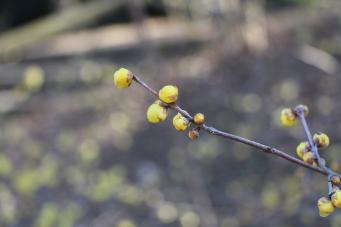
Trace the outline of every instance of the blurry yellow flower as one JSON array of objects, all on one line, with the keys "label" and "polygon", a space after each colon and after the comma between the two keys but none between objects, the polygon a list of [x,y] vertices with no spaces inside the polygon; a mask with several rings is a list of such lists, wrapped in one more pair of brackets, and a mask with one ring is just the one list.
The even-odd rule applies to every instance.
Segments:
[{"label": "blurry yellow flower", "polygon": [[262,192],[261,195],[261,200],[262,204],[266,210],[271,211],[275,210],[278,206],[280,206],[281,199],[280,196],[278,189],[272,185],[268,185],[270,186],[265,187]]},{"label": "blurry yellow flower", "polygon": [[128,70],[124,68],[121,68],[115,72],[114,75],[114,83],[117,88],[121,88],[120,89],[129,87],[131,85],[133,78],[133,73]]},{"label": "blurry yellow flower", "polygon": [[328,135],[327,135],[323,133],[315,133],[313,137],[313,139],[316,145],[319,149],[323,149],[328,147],[330,143],[330,139],[329,139]]},{"label": "blurry yellow flower", "polygon": [[136,227],[136,225],[132,220],[126,219],[121,220],[118,224],[117,227]]},{"label": "blurry yellow flower", "polygon": [[79,154],[80,159],[85,163],[91,163],[98,159],[99,154],[100,152],[100,148],[98,144],[95,140],[91,139],[86,139],[80,144],[78,148]]},{"label": "blurry yellow flower", "polygon": [[182,227],[196,227],[200,226],[200,218],[196,213],[191,211],[186,211],[180,218],[180,222]]},{"label": "blurry yellow flower", "polygon": [[42,68],[38,66],[30,66],[25,70],[24,75],[23,83],[26,90],[27,89],[29,91],[36,91],[40,89],[43,85],[44,84],[45,76],[44,72]]},{"label": "blurry yellow flower", "polygon": [[40,186],[38,181],[39,177],[39,173],[33,170],[28,169],[23,171],[18,172],[14,179],[15,187],[18,192],[24,195],[32,195]]},{"label": "blurry yellow flower", "polygon": [[326,217],[330,215],[334,210],[334,208],[333,203],[328,199],[330,198],[324,197],[323,197],[319,199],[317,204],[319,211],[320,216],[322,217]]},{"label": "blurry yellow flower", "polygon": [[176,86],[170,85],[166,85],[168,86],[164,86],[159,92],[159,96],[160,100],[161,100],[166,103],[173,103],[177,101],[178,97],[178,88]]},{"label": "blurry yellow flower", "polygon": [[12,169],[12,163],[7,157],[7,156],[0,154],[0,175],[4,176],[8,176],[11,173]]},{"label": "blurry yellow flower", "polygon": [[285,127],[289,127],[294,126],[297,122],[297,117],[293,110],[290,108],[286,108],[281,111],[280,118],[281,124]]},{"label": "blurry yellow flower", "polygon": [[59,210],[57,206],[56,205],[52,203],[49,203],[44,205],[36,221],[35,226],[38,227],[54,226],[56,223],[58,219],[59,214]]},{"label": "blurry yellow flower", "polygon": [[178,211],[176,207],[171,203],[167,202],[163,202],[158,208],[157,211],[157,215],[160,221],[164,223],[170,223],[174,222],[177,219],[178,215]]},{"label": "blurry yellow flower", "polygon": [[132,206],[139,206],[144,200],[144,193],[143,189],[134,185],[129,185],[125,184],[127,185],[123,185],[120,187],[118,187],[115,196],[122,202]]}]

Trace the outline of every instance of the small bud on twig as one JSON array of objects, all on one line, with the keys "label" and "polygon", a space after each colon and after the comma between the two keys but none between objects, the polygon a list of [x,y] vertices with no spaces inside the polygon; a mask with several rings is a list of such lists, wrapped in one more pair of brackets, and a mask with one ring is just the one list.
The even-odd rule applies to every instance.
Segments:
[{"label": "small bud on twig", "polygon": [[200,113],[198,113],[194,115],[194,123],[198,125],[200,125],[204,124],[205,118],[204,114]]},{"label": "small bud on twig", "polygon": [[199,131],[197,129],[193,129],[188,132],[188,137],[193,140],[196,140],[199,136]]}]

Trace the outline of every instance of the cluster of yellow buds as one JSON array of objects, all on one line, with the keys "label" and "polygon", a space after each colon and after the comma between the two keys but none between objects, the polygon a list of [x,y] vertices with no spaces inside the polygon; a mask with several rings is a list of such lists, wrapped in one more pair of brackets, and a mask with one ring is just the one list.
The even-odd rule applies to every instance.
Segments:
[{"label": "cluster of yellow buds", "polygon": [[161,100],[157,100],[152,104],[150,105],[147,111],[147,120],[151,123],[159,123],[167,119],[168,113],[168,108],[167,104],[170,104],[175,103],[178,97],[178,89],[176,86],[168,85],[164,87],[159,91],[159,99]]},{"label": "cluster of yellow buds", "polygon": [[[308,141],[300,142],[296,149],[297,156],[305,162],[316,167],[324,168],[326,163],[324,159],[320,157],[316,157],[321,149],[325,149],[329,146],[330,142],[328,135],[319,132],[314,134],[312,138],[307,138],[311,143],[311,145]],[[317,204],[319,211],[320,217],[326,217],[332,213],[336,207],[341,208],[341,192],[338,187],[341,183],[341,178],[335,175],[329,178],[328,179],[329,190],[328,197],[323,197],[318,200]],[[299,119],[301,120],[308,137],[310,137],[310,132],[305,119],[308,115],[309,111],[308,107],[304,105],[299,105],[294,108],[286,108],[282,110],[280,116],[280,120],[281,124],[285,127],[290,127],[296,124]],[[318,148],[315,150],[313,149]]]},{"label": "cluster of yellow buds", "polygon": [[[299,113],[303,113],[305,118],[306,117],[308,116],[309,110],[307,106],[301,104],[293,108],[283,108],[280,114],[280,120],[281,124],[285,127],[290,127],[296,124],[299,118]],[[312,150],[312,148],[308,141],[304,141],[306,142],[302,142],[297,146],[296,150],[297,156],[305,162],[310,164],[314,166],[318,166],[317,158]],[[318,149],[323,149],[329,146],[330,140],[328,136],[326,134],[322,133],[315,133],[313,137],[313,140]],[[321,162],[325,162],[323,158]]]},{"label": "cluster of yellow buds", "polygon": [[[297,156],[303,160],[303,161],[315,166],[317,166],[317,162],[315,154],[312,152],[310,144],[306,141],[305,142],[301,142],[297,147],[296,150]],[[313,140],[318,149],[324,149],[328,147],[330,143],[330,141],[329,136],[324,133],[315,133],[313,137]],[[325,162],[325,160],[321,158],[322,161]]]},{"label": "cluster of yellow buds", "polygon": [[[339,188],[341,185],[341,177],[328,169],[325,165],[325,160],[319,157],[319,153],[317,149],[324,149],[328,147],[330,143],[329,137],[323,133],[315,133],[312,139],[305,119],[309,111],[307,106],[299,105],[294,108],[286,108],[281,111],[280,120],[283,126],[288,127],[294,126],[297,122],[300,119],[308,137],[308,142],[301,142],[296,149],[297,156],[305,162],[316,167],[320,167],[319,171],[324,170],[328,173],[328,189],[329,187],[328,197],[323,197],[318,200],[317,204],[320,216],[326,217],[332,213],[335,208],[341,208],[341,192]],[[178,88],[173,85],[166,85],[159,90],[158,95],[158,99],[148,107],[147,114],[147,120],[151,123],[159,123],[167,119],[169,109],[175,109],[179,111],[173,118],[173,125],[177,131],[186,131],[192,124],[194,127],[188,131],[188,137],[193,140],[198,139],[200,129],[207,129],[205,122],[205,118],[204,114],[200,113],[195,114],[193,117],[179,107],[176,103],[178,99]],[[119,88],[126,88],[130,86],[133,80],[142,85],[156,95],[158,94],[148,86],[130,71],[124,68],[121,68],[114,73],[114,84]]]},{"label": "cluster of yellow buds", "polygon": [[[148,107],[147,114],[147,120],[151,123],[159,123],[166,120],[168,113],[169,108],[173,105],[175,105],[178,98],[178,88],[173,85],[166,85],[160,89],[158,93],[159,99],[157,100]],[[114,83],[117,88],[128,88],[131,84],[134,78],[134,74],[125,68],[121,68],[114,73]],[[188,137],[194,140],[199,137],[199,133],[200,127],[204,124],[205,118],[204,114],[198,113],[193,117],[192,122],[198,127],[191,129],[188,133]],[[173,119],[173,125],[177,131],[185,131],[191,124],[191,120],[184,116],[180,113],[177,113]]]},{"label": "cluster of yellow buds", "polygon": [[[331,195],[327,197],[323,197],[318,200],[317,204],[319,211],[320,216],[322,217],[326,217],[330,215],[335,209],[336,208],[341,208],[341,192],[339,188],[335,186]],[[336,176],[331,177],[340,184],[341,180],[340,177]]]}]

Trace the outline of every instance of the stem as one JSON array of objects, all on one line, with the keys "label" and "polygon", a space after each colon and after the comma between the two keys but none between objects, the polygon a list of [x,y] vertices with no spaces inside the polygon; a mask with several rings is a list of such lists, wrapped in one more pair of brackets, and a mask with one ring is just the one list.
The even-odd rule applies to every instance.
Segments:
[{"label": "stem", "polygon": [[323,164],[320,156],[316,145],[313,140],[312,137],[311,133],[305,118],[304,113],[303,113],[300,111],[297,113],[300,119],[306,134],[308,139],[309,144],[315,156],[318,161],[319,166],[321,167],[325,167],[325,165]]},{"label": "stem", "polygon": [[[335,175],[341,177],[341,175],[336,173],[324,166],[316,167],[307,163],[284,152],[275,148],[253,141],[240,136],[239,136],[219,130],[213,127],[212,127],[205,124],[201,126],[202,129],[210,134],[226,138],[235,141],[242,143],[255,148],[265,153],[272,154],[293,163],[311,170],[327,176]],[[171,105],[164,103],[170,108],[175,110],[179,112],[193,123],[193,117],[185,110],[176,104],[171,104]],[[153,95],[158,98],[158,93],[154,89],[150,87],[141,79],[138,76],[134,75],[134,80],[143,87],[147,90]],[[306,127],[307,127],[306,123],[304,120]],[[310,138],[312,142],[312,140],[310,134]]]},{"label": "stem", "polygon": [[317,145],[314,142],[312,137],[311,132],[308,125],[303,111],[302,108],[296,107],[295,110],[295,112],[299,117],[304,129],[308,139],[309,144],[318,162],[318,165],[327,172],[328,172],[328,179],[331,178],[332,175],[336,175],[335,174],[333,171],[326,167],[322,160],[318,151]]},{"label": "stem", "polygon": [[333,185],[331,181],[331,177],[332,176],[328,175],[328,184],[327,182],[328,188],[328,195],[330,199],[333,194]]}]

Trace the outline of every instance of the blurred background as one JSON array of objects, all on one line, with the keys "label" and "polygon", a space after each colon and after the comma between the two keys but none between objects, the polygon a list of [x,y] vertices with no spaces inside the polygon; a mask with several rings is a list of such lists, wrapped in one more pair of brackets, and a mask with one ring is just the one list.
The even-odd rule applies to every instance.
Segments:
[{"label": "blurred background", "polygon": [[313,132],[322,131],[330,135],[332,146],[321,154],[336,171],[340,171],[341,151],[341,78],[340,74],[341,44],[341,1],[334,0],[124,0],[0,0],[0,226],[19,227],[162,227],[317,226],[341,227],[341,209],[325,219],[319,217],[316,205],[318,198],[327,194],[326,178],[273,156],[263,154],[250,147],[202,133],[198,141],[190,141],[185,133],[179,133],[173,128],[170,120],[157,125],[147,124],[145,117],[147,106],[155,100],[152,96],[136,84],[123,91],[115,88],[112,81],[113,71],[126,66],[157,90],[165,84],[176,84],[180,91],[180,104],[191,113],[204,112],[209,125],[273,146],[294,155],[297,144],[306,139],[303,129],[298,126],[288,129],[281,128],[278,123],[279,109],[303,103],[310,107],[309,122]]}]

